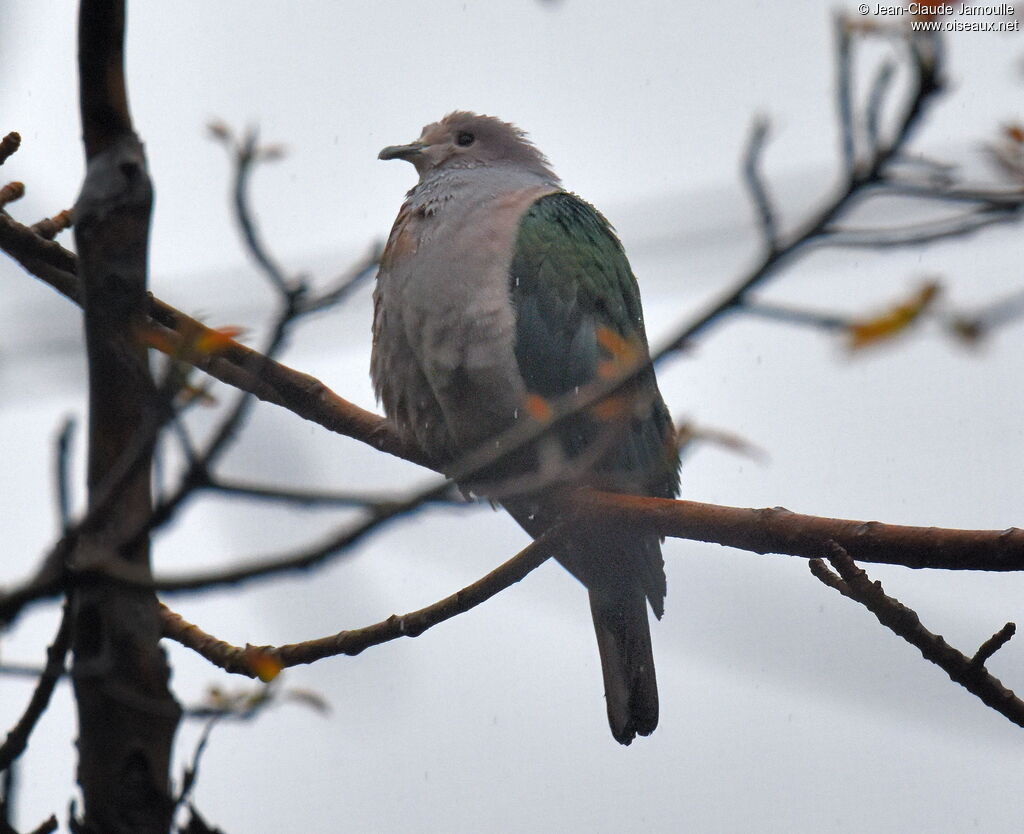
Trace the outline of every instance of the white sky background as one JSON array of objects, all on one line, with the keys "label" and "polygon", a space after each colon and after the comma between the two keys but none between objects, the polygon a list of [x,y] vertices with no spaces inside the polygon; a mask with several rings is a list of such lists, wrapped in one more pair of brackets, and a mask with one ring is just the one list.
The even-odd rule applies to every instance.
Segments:
[{"label": "white sky background", "polygon": [[[1019,831],[1021,732],[966,694],[863,610],[811,579],[804,560],[756,556],[673,539],[665,547],[669,586],[665,620],[653,627],[662,705],[658,732],[623,750],[609,736],[589,612],[582,589],[554,563],[483,606],[420,637],[285,673],[283,685],[316,689],[333,705],[327,719],[287,704],[249,725],[215,730],[195,795],[200,810],[227,831],[905,831]],[[738,276],[758,249],[737,165],[753,115],[769,113],[775,126],[765,162],[787,222],[827,192],[835,154],[831,12],[818,2],[706,4],[507,0],[501,3],[136,3],[129,9],[129,88],[157,187],[152,286],[162,298],[215,324],[258,326],[273,297],[248,268],[227,211],[225,154],[203,135],[212,116],[234,125],[258,121],[265,139],[287,144],[289,157],[257,173],[255,198],[265,233],[287,265],[328,277],[387,231],[414,173],[409,166],[375,160],[380,146],[414,139],[422,125],[457,107],[485,111],[525,126],[570,187],[598,205],[619,228],[644,292],[649,330],[654,342]],[[930,329],[894,349],[851,360],[821,333],[738,319],[706,336],[695,353],[659,372],[672,411],[743,435],[771,454],[765,466],[711,448],[698,451],[683,467],[684,498],[902,523],[998,529],[1022,523],[1022,325],[1006,328],[979,353],[968,353]],[[427,604],[474,580],[525,544],[526,536],[503,514],[477,508],[421,513],[314,575],[171,601],[186,617],[233,643],[289,642],[359,626]],[[84,412],[79,326],[72,306],[4,261],[0,268],[0,440],[5,549],[0,582],[22,577],[53,537],[52,436],[63,414]],[[30,189],[13,213],[28,223],[72,204],[82,172],[75,94],[73,4],[7,0],[0,9],[0,131],[20,130],[25,144],[2,172]],[[983,304],[1021,286],[1022,229],[1012,225],[964,240],[898,253],[829,253],[812,256],[771,283],[769,297],[828,310],[862,312],[901,294],[930,274],[944,276],[951,305]],[[424,472],[261,405],[225,470],[247,478],[344,489],[423,483]],[[933,113],[918,144],[935,156],[979,160],[978,145],[1022,112],[1021,36],[963,32],[949,37],[951,92]],[[155,550],[164,571],[203,567],[314,540],[340,517],[210,501],[191,508]],[[968,653],[1007,620],[1021,621],[1024,577],[873,570],[889,591],[917,609],[926,625]],[[303,327],[286,359],[367,408],[370,305],[368,287],[351,305]],[[21,772],[21,826],[66,808],[73,781],[73,713],[64,687],[37,731]],[[4,660],[36,660],[55,629],[53,609],[38,609],[0,646]],[[172,646],[175,691],[185,702],[200,699],[206,685],[243,686]],[[1010,643],[990,664],[1007,685],[1024,690],[1024,644]],[[0,726],[10,726],[29,696],[30,684],[4,680],[0,692]],[[176,774],[192,751],[198,728],[187,725],[179,735]]]}]

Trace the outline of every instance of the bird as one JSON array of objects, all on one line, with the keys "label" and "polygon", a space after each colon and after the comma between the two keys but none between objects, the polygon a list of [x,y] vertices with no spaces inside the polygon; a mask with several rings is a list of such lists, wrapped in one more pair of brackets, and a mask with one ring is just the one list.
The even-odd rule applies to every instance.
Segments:
[{"label": "bird", "polygon": [[[616,231],[596,208],[565,188],[545,157],[519,127],[494,117],[456,110],[424,128],[416,142],[383,148],[379,160],[406,160],[415,167],[419,181],[407,193],[380,259],[374,295],[371,379],[387,419],[402,438],[448,471],[458,460],[526,419],[544,425],[554,403],[572,401],[619,373],[629,380],[613,394],[556,422],[533,443],[510,451],[460,487],[501,505],[536,539],[560,522],[559,495],[569,488],[585,486],[638,495],[676,497],[679,487],[679,458],[672,421],[651,367],[638,285]],[[655,731],[660,714],[647,606],[661,619],[667,587],[659,535],[589,520],[575,525],[560,539],[555,558],[586,586],[598,645],[609,725],[614,738],[624,746]]]}]

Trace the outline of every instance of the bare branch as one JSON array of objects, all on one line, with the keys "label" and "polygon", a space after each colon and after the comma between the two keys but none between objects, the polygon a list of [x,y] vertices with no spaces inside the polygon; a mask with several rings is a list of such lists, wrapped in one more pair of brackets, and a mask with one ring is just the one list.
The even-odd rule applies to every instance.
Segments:
[{"label": "bare branch", "polygon": [[1004,626],[981,645],[976,653],[971,659],[971,665],[977,668],[983,667],[988,660],[998,651],[1009,642],[1015,634],[1016,628],[1014,623],[1008,621]]},{"label": "bare branch", "polygon": [[299,300],[299,311],[304,314],[321,311],[342,303],[359,287],[377,272],[376,270],[383,248],[380,242],[375,242],[366,255],[351,268],[328,284],[326,289],[315,295],[308,295]]},{"label": "bare branch", "polygon": [[774,553],[810,558],[819,558],[826,543],[835,540],[857,561],[920,568],[960,570],[1014,571],[1024,569],[1024,530],[1015,528],[998,531],[979,531],[907,526],[800,515],[783,508],[746,509],[684,501],[581,490],[570,499],[573,508],[582,513],[592,513],[608,522],[655,531],[662,535],[719,544],[761,554]]},{"label": "bare branch", "polygon": [[257,128],[250,128],[241,139],[236,141],[230,132],[212,130],[213,135],[222,140],[232,154],[234,166],[233,196],[235,209],[235,216],[248,251],[274,288],[284,297],[302,291],[302,287],[286,274],[264,243],[258,230],[249,200],[249,181],[255,163],[267,158],[260,151]]},{"label": "bare branch", "polygon": [[5,206],[22,198],[25,193],[25,187],[23,183],[18,181],[8,183],[0,188],[0,210],[2,210]]},{"label": "bare branch", "polygon": [[291,552],[233,566],[147,582],[129,570],[125,570],[120,566],[105,566],[99,570],[101,574],[132,585],[139,584],[164,592],[203,590],[287,572],[304,571],[319,565],[342,553],[388,522],[407,515],[447,494],[451,487],[449,480],[440,480],[433,485],[412,493],[406,499],[396,499],[391,504],[374,506],[362,521],[342,529],[320,543]]},{"label": "bare branch", "polygon": [[762,301],[752,301],[748,300],[743,303],[742,307],[743,311],[757,316],[789,324],[809,325],[820,329],[833,331],[848,328],[851,322],[849,318],[831,314],[799,309],[780,304]]},{"label": "bare branch", "polygon": [[[781,508],[747,509],[685,501],[582,490],[565,499],[567,512],[594,513],[606,522],[655,531],[665,536],[715,543],[760,554],[774,553],[816,559],[827,541],[836,540],[860,561],[898,565],[918,569],[1013,571],[1024,570],[1024,531],[1013,527],[1003,531],[965,530],[907,526],[800,515]],[[450,488],[446,481],[391,505],[378,507],[359,524],[344,529],[318,545],[290,553],[197,574],[149,580],[121,566],[106,565],[78,571],[73,580],[77,585],[102,577],[131,585],[170,592],[206,589],[297,570],[306,570],[338,555],[384,523],[435,499]],[[43,577],[0,596],[0,622],[10,618],[30,602],[56,595],[61,589],[61,577]]]},{"label": "bare branch", "polygon": [[956,314],[950,317],[950,326],[958,336],[975,342],[996,328],[1019,320],[1024,314],[1024,289],[1016,291],[969,314]]},{"label": "bare branch", "polygon": [[514,557],[469,586],[425,608],[403,615],[393,615],[385,620],[364,628],[339,632],[328,637],[283,646],[237,647],[215,638],[189,623],[166,607],[162,608],[164,635],[195,651],[217,666],[229,672],[254,677],[259,676],[252,659],[254,653],[270,658],[282,668],[311,663],[324,658],[339,655],[355,655],[369,647],[403,637],[415,637],[434,626],[479,605],[506,588],[518,582],[553,555],[564,527],[558,525],[536,540]]},{"label": "bare branch", "polygon": [[55,815],[51,815],[50,817],[34,829],[28,834],[50,834],[58,830],[59,824]]},{"label": "bare branch", "polygon": [[58,436],[54,465],[57,497],[58,516],[63,534],[67,534],[71,521],[71,493],[69,469],[70,463],[71,444],[75,430],[76,422],[73,417],[67,417],[64,421]]},{"label": "bare branch", "polygon": [[776,251],[779,247],[778,235],[775,217],[775,211],[760,171],[761,158],[769,131],[769,124],[766,118],[757,118],[753,123],[743,162],[744,179],[754,204],[755,212],[765,243],[769,251]]},{"label": "bare branch", "polygon": [[[874,614],[880,623],[920,650],[923,656],[943,669],[953,681],[959,684],[1016,725],[1024,727],[1024,702],[985,669],[983,662],[977,663],[947,644],[944,639],[925,628],[915,612],[894,598],[887,596],[878,581],[872,582],[864,571],[857,566],[842,546],[833,542],[827,550],[830,562],[840,576],[832,576],[819,559],[811,562],[812,573],[820,580],[861,604]],[[983,646],[991,648],[990,654],[1012,636],[1012,629],[1008,626]]]},{"label": "bare branch", "polygon": [[876,249],[915,246],[939,240],[951,239],[968,235],[980,229],[1000,223],[1016,221],[1024,211],[1024,197],[1015,205],[1004,207],[979,209],[952,217],[930,222],[896,227],[863,228],[859,229],[840,229],[826,228],[814,243],[820,247],[871,248]]},{"label": "bare branch", "polygon": [[[396,503],[393,493],[383,494],[373,494],[302,489],[291,489],[274,486],[264,486],[235,481],[218,476],[212,476],[206,488],[223,494],[263,500],[276,501],[309,507],[317,506],[368,508],[386,508]],[[447,494],[435,497],[430,501],[456,505],[466,505],[470,503],[460,495],[452,484]]]},{"label": "bare branch", "polygon": [[9,132],[0,142],[0,166],[19,149],[21,142],[21,137],[19,133],[15,132]]},{"label": "bare branch", "polygon": [[1024,199],[1024,189],[988,188],[980,186],[971,186],[947,184],[943,185],[924,184],[897,178],[889,178],[872,187],[889,195],[913,197],[952,203],[965,202],[982,204],[982,208],[1016,208]]},{"label": "bare branch", "polygon": [[[200,760],[207,746],[211,732],[223,716],[213,716],[207,722],[201,734],[194,751],[190,765],[186,767],[183,775],[181,788],[175,800],[175,811],[186,801],[194,786],[199,770]],[[162,614],[166,614],[168,609],[162,607]]]},{"label": "bare branch", "polygon": [[885,61],[879,69],[873,82],[865,112],[865,130],[867,143],[872,152],[876,151],[879,141],[879,126],[886,95],[895,74],[896,66],[890,61]]},{"label": "bare branch", "polygon": [[666,347],[651,356],[654,362],[690,341],[723,316],[741,306],[752,290],[764,282],[784,263],[800,256],[855,203],[877,183],[881,181],[889,163],[900,155],[918,125],[928,105],[942,89],[938,52],[912,38],[910,45],[913,79],[908,101],[898,119],[892,138],[887,142],[880,142],[871,150],[870,157],[862,163],[857,164],[853,140],[853,120],[850,93],[850,33],[842,17],[837,17],[838,98],[842,134],[845,177],[837,191],[821,209],[811,215],[790,234],[779,240],[777,251],[771,251],[744,277],[686,326],[680,329]]},{"label": "bare branch", "polygon": [[0,746],[0,771],[4,771],[24,752],[33,729],[48,706],[55,687],[65,670],[65,659],[71,643],[71,617],[66,603],[56,636],[47,651],[47,660],[25,712]]},{"label": "bare branch", "polygon": [[51,240],[55,238],[57,234],[69,228],[73,225],[73,214],[71,210],[64,209],[52,217],[44,219],[32,225],[31,230],[40,237],[47,240]]},{"label": "bare branch", "polygon": [[844,169],[848,176],[852,176],[856,166],[855,130],[853,112],[853,101],[852,37],[846,16],[841,13],[835,13],[834,24],[836,40],[836,95],[841,141],[841,156]]}]

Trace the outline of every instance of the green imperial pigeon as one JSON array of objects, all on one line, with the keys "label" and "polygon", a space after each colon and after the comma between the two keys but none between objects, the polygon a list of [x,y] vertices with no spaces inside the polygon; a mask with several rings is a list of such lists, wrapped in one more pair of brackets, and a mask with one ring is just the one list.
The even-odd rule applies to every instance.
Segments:
[{"label": "green imperial pigeon", "polygon": [[[378,158],[409,160],[420,175],[398,214],[382,257],[376,285],[371,373],[377,395],[398,431],[442,465],[453,463],[522,419],[544,423],[554,403],[646,361],[648,351],[637,282],[612,227],[594,207],[563,189],[547,161],[519,128],[492,117],[455,111],[425,128],[417,142],[382,149]],[[555,490],[584,485],[631,494],[674,497],[678,489],[678,463],[672,423],[650,367],[613,395],[556,424],[530,446],[515,450],[463,488],[500,502],[532,536],[538,537],[559,520]],[[588,588],[603,674],[609,721],[614,738],[623,744],[654,731],[658,721],[658,698],[646,604],[661,618],[666,587],[659,537],[588,521],[573,529],[556,558]]]}]

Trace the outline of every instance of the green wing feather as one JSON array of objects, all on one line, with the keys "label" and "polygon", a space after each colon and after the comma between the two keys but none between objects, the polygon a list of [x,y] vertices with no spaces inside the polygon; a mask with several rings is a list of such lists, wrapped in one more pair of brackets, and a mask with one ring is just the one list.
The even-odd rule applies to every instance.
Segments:
[{"label": "green wing feather", "polygon": [[[550,400],[599,380],[602,364],[616,361],[615,343],[631,346],[646,358],[648,349],[637,282],[612,227],[598,211],[575,195],[562,192],[539,197],[522,217],[510,270],[511,296],[517,313],[515,356],[528,391]],[[653,370],[648,368],[637,379],[639,411],[632,415],[624,434],[594,468],[611,476],[611,482],[624,491],[670,497],[678,492],[678,458],[674,446],[671,418],[657,388]],[[567,454],[578,455],[601,433],[601,420],[591,414],[581,414],[564,423],[558,432]]]}]

